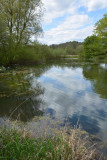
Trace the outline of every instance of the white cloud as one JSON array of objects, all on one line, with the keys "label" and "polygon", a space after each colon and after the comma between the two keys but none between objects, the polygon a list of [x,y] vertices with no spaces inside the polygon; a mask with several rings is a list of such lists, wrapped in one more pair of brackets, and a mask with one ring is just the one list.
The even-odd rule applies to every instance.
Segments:
[{"label": "white cloud", "polygon": [[89,8],[88,9],[88,11],[92,11],[100,9],[105,8],[107,7],[107,1],[105,0],[89,0],[91,1],[87,0],[81,0],[80,2],[82,6]]},{"label": "white cloud", "polygon": [[42,1],[44,5],[45,10],[44,19],[44,23],[47,24],[51,23],[53,19],[57,18],[58,17],[64,16],[66,14],[71,14],[73,15],[78,13],[78,9],[81,7],[85,7],[89,10],[87,11],[91,11],[99,9],[106,8],[107,6],[107,1],[105,0],[79,0],[80,1],[76,0],[65,0],[67,1],[63,0],[42,0]]},{"label": "white cloud", "polygon": [[[45,10],[46,10],[44,16],[44,21],[43,26],[44,24],[46,28],[46,25],[50,24],[51,28],[48,29],[48,25],[47,27],[47,31],[44,31],[44,37],[40,38],[39,39],[40,42],[48,44],[52,44],[61,43],[63,42],[75,40],[82,41],[88,36],[92,35],[93,28],[94,23],[91,17],[90,19],[87,12],[86,14],[84,8],[80,13],[79,8],[82,7],[83,7],[87,9],[87,11],[94,11],[98,9],[106,8],[107,6],[106,0],[78,0],[80,1],[76,0],[41,0],[43,1]],[[52,21],[59,17],[59,21],[58,24],[54,24],[56,23]],[[63,17],[64,20],[60,20],[60,17]],[[52,27],[55,26],[57,27]]]},{"label": "white cloud", "polygon": [[[67,17],[67,19],[56,27],[57,28],[52,28],[51,30],[47,31],[44,33],[44,38],[42,39],[41,37],[40,41],[44,43],[50,44],[55,43],[60,43],[68,41],[71,41],[75,39],[76,40],[82,40],[88,36],[92,34],[93,26],[92,24],[91,26],[92,19],[90,18],[86,15],[73,15],[75,16],[71,16]],[[89,26],[86,25],[89,24]]]},{"label": "white cloud", "polygon": [[73,1],[69,0],[64,1],[58,0],[59,1],[55,0],[42,0],[42,1],[44,5],[45,10],[44,17],[44,24],[48,24],[52,22],[52,20],[58,17],[64,16],[66,14],[70,14],[68,13],[72,14],[76,13],[77,9],[77,7],[76,7],[74,2],[78,1],[76,0]]},{"label": "white cloud", "polygon": [[[64,67],[63,69],[54,67],[44,73],[43,77],[45,78],[39,80],[42,86],[46,88],[45,92],[42,98],[45,103],[44,109],[46,108],[50,108],[54,110],[56,112],[56,116],[60,116],[64,117],[68,115],[72,115],[77,112],[81,112],[82,115],[84,115],[84,112],[83,107],[85,106],[87,109],[87,115],[88,113],[89,117],[93,117],[92,112],[98,114],[97,111],[101,109],[105,111],[105,107],[107,103],[107,101],[105,105],[102,105],[103,103],[102,99],[99,96],[99,95],[93,92],[90,92],[86,89],[90,88],[91,90],[92,86],[92,85],[90,81],[86,81],[83,76],[82,73],[83,70],[81,68],[77,68],[73,69],[72,67],[70,68]],[[65,86],[59,88],[60,85]],[[51,81],[43,81],[46,80],[46,79]],[[35,86],[35,80],[33,85]],[[63,75],[62,73],[61,71],[63,71]],[[79,94],[79,95],[77,94],[78,92]],[[97,115],[96,118],[97,120]]]}]

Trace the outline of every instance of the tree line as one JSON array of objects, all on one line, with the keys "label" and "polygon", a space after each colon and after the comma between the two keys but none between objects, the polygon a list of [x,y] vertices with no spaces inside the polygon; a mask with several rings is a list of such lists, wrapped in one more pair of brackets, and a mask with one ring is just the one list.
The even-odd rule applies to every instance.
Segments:
[{"label": "tree line", "polygon": [[54,44],[50,46],[50,47],[54,49],[59,48],[63,48],[65,51],[67,55],[78,55],[80,59],[81,58],[92,58],[96,57],[105,56],[107,53],[107,14],[105,14],[102,19],[101,19],[97,22],[96,23],[94,27],[95,28],[93,32],[93,35],[89,36],[85,38],[84,42],[77,42],[77,41],[62,43],[63,44],[54,45]]},{"label": "tree line", "polygon": [[81,55],[87,58],[91,58],[96,56],[105,55],[107,54],[107,14],[105,14],[102,19],[99,20],[95,25],[95,27],[93,35],[90,36],[85,39],[83,44],[84,50],[84,51]]},{"label": "tree line", "polygon": [[[95,24],[95,28],[94,33],[93,35],[86,38],[83,43],[74,41],[72,42],[67,42],[62,44],[56,45],[43,45],[37,42],[37,38],[41,33],[42,35],[42,29],[41,24],[43,13],[43,5],[41,0],[0,0],[0,66],[3,65],[19,64],[32,63],[44,61],[48,58],[57,58],[64,57],[67,55],[79,55],[79,57],[90,58],[100,55],[105,55],[107,51],[107,14],[104,15],[102,19],[101,19]],[[33,43],[32,40],[32,36],[35,37],[35,41]]]}]

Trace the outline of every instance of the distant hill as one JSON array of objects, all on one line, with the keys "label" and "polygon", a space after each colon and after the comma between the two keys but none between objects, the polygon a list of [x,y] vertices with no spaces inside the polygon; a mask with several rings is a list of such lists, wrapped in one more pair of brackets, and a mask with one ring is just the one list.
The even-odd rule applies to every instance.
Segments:
[{"label": "distant hill", "polygon": [[70,47],[74,49],[78,48],[76,47],[83,44],[83,42],[73,41],[72,42],[68,42],[59,44],[53,44],[49,46],[54,49],[57,48],[65,48]]},{"label": "distant hill", "polygon": [[82,48],[83,44],[83,42],[73,41],[72,42],[68,42],[59,44],[53,44],[49,46],[54,49],[61,48],[65,49],[67,53],[67,54],[74,55],[78,54]]}]

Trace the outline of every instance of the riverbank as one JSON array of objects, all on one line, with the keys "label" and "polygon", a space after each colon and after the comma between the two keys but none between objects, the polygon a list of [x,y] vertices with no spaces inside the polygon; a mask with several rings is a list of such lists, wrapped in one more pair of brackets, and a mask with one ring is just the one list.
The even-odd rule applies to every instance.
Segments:
[{"label": "riverbank", "polygon": [[[15,160],[13,159],[20,160],[38,160],[42,159],[47,160],[85,160],[85,159],[90,160],[97,160],[99,157],[95,148],[95,146],[90,144],[85,135],[84,139],[83,137],[82,139],[80,130],[77,129],[72,131],[70,134],[67,133],[63,130],[59,130],[61,131],[55,130],[55,131],[54,135],[47,136],[44,134],[45,135],[41,138],[34,138],[31,133],[24,130],[10,129],[2,128],[4,129],[0,130],[0,151],[1,149],[0,155],[0,159],[8,159]],[[102,159],[102,158],[103,157],[99,158]]]},{"label": "riverbank", "polygon": [[[71,51],[72,52],[68,52],[67,48],[53,48],[50,46],[44,45],[37,43],[35,44],[25,46],[21,46],[17,48],[14,48],[10,49],[6,48],[5,50],[0,49],[0,66],[5,66],[5,67],[9,66],[22,65],[33,65],[42,64],[50,60],[55,60],[60,59],[58,60],[65,58],[77,58],[81,60],[85,59],[84,60],[88,57],[86,57],[82,54],[84,53],[82,49],[78,50],[79,49],[75,49],[75,52]],[[94,61],[105,60],[103,61],[107,62],[107,58],[106,54],[101,54],[103,55],[98,55],[89,57],[88,60],[92,59]]]},{"label": "riverbank", "polygon": [[46,45],[36,44],[35,45],[31,45],[23,47],[22,46],[17,48],[18,49],[14,48],[10,50],[1,51],[0,49],[0,66],[9,66],[17,64],[20,65],[36,64],[40,64],[44,62],[48,59],[55,59],[66,55],[66,50],[61,48],[62,49],[58,48],[59,49],[53,49]]},{"label": "riverbank", "polygon": [[[33,156],[37,154],[41,150],[40,154],[38,159],[42,159],[41,154],[43,153],[44,158],[48,153],[52,155],[49,159],[56,154],[57,146],[59,146],[58,150],[64,145],[70,145],[67,151],[64,147],[64,156],[66,151],[68,155],[68,150],[77,150],[72,148],[72,141],[75,146],[80,147],[80,143],[78,139],[84,144],[87,151],[90,147],[97,150],[97,147],[93,146],[93,143],[90,143],[89,139],[86,139],[86,136],[91,135],[102,138],[101,143],[106,146],[105,142],[107,138],[106,131],[106,108],[107,104],[106,99],[107,99],[106,88],[107,81],[106,74],[106,64],[100,63],[99,64],[91,62],[81,62],[77,59],[67,59],[59,63],[57,62],[46,64],[30,67],[23,67],[12,69],[7,70],[0,74],[0,87],[1,85],[0,94],[0,125],[3,121],[2,117],[3,118],[7,117],[7,119],[19,120],[23,122],[24,126],[20,127],[24,130],[15,129],[8,131],[1,131],[0,145],[2,145],[0,148],[4,148],[3,156],[7,157],[5,153],[9,150],[4,146],[9,146],[12,141],[13,145],[8,148],[13,148],[18,146],[19,144],[19,151],[17,151],[17,147],[14,152],[20,152],[24,148],[23,152],[27,154],[26,148],[20,147],[26,144],[21,144],[17,143],[25,141],[29,146],[28,138],[33,143],[37,143],[35,141],[39,142],[35,145],[40,147],[34,152]],[[70,123],[70,126],[74,127],[78,122],[82,129],[89,133],[82,139],[79,128],[74,132],[67,130],[66,132],[61,130],[55,136],[51,134],[44,136],[47,130],[47,126],[45,124],[43,118],[43,124],[44,130],[41,138],[36,136],[41,134],[41,123],[37,126],[40,126],[40,132],[36,130],[38,118],[39,116],[43,117],[49,115],[55,120],[57,116],[61,121],[62,117],[68,118],[60,125],[64,127],[66,123]],[[63,138],[67,142],[63,144],[65,141],[57,144],[58,138]],[[14,130],[18,138],[20,139],[16,142],[14,135]],[[52,145],[51,149],[47,148],[47,141],[49,142],[49,148],[52,141]],[[101,147],[100,153],[105,153],[107,150],[106,148],[103,152]],[[100,146],[98,141],[96,142],[95,137],[93,140],[94,143],[98,142],[98,146]],[[58,159],[58,154],[52,159]],[[36,121],[35,119],[33,124],[33,118],[37,116]],[[63,156],[63,148],[60,152]],[[23,140],[24,134],[27,138]],[[75,140],[70,137],[72,135],[72,137],[76,137]],[[41,145],[43,141],[45,144],[45,146]],[[32,136],[32,129],[35,136]],[[68,156],[70,157],[72,153],[71,151]],[[9,139],[4,137],[9,135]],[[51,122],[48,120],[48,124]],[[11,153],[10,149],[8,153]],[[61,157],[63,159],[67,157],[65,157]],[[4,139],[6,139],[4,144]],[[12,154],[13,158],[15,156]],[[31,154],[27,156],[32,156]],[[56,139],[53,139],[54,136]],[[78,152],[74,153],[74,155]],[[78,87],[81,86],[81,88]],[[35,146],[32,147],[35,148]]]},{"label": "riverbank", "polygon": [[48,160],[100,160],[106,160],[101,150],[102,143],[100,139],[100,138],[97,137],[93,135],[88,134],[87,132],[76,126],[72,128],[72,127],[69,126],[69,123],[64,126],[60,125],[64,122],[63,121],[55,120],[53,120],[49,117],[45,118],[41,117],[36,117],[31,121],[33,122],[24,123],[20,121],[10,121],[9,119],[5,121],[5,124],[1,126],[0,133],[0,159],[21,160],[43,160],[41,159]]}]

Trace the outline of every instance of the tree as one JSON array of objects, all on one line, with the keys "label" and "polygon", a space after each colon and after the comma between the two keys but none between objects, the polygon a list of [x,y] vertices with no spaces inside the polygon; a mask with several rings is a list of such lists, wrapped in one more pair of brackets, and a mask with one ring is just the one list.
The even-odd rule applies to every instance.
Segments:
[{"label": "tree", "polygon": [[107,14],[105,14],[104,17],[97,22],[96,21],[94,33],[99,36],[101,37],[105,36],[105,33],[107,33]]},{"label": "tree", "polygon": [[78,45],[76,49],[76,51],[80,58],[81,56],[82,58],[83,52],[83,45]]},{"label": "tree", "polygon": [[103,47],[107,49],[106,45],[107,47],[107,14],[105,14],[102,19],[101,19],[95,24],[95,28],[94,33],[98,36],[102,38],[102,43]]},{"label": "tree", "polygon": [[90,58],[94,56],[98,55],[102,53],[101,38],[97,37],[99,36],[93,35],[88,37],[84,40],[83,48],[84,46],[84,56],[88,58]]},{"label": "tree", "polygon": [[6,46],[8,38],[6,32],[6,27],[1,18],[0,19],[0,49],[4,48],[4,46]]},{"label": "tree", "polygon": [[7,33],[9,37],[9,46],[10,48],[14,46],[11,44],[15,44],[15,47],[24,44],[22,45],[28,44],[30,39],[32,35],[36,35],[37,36],[42,30],[40,24],[40,19],[42,14],[41,3],[42,5],[41,0],[0,0],[0,16],[5,24]]}]

